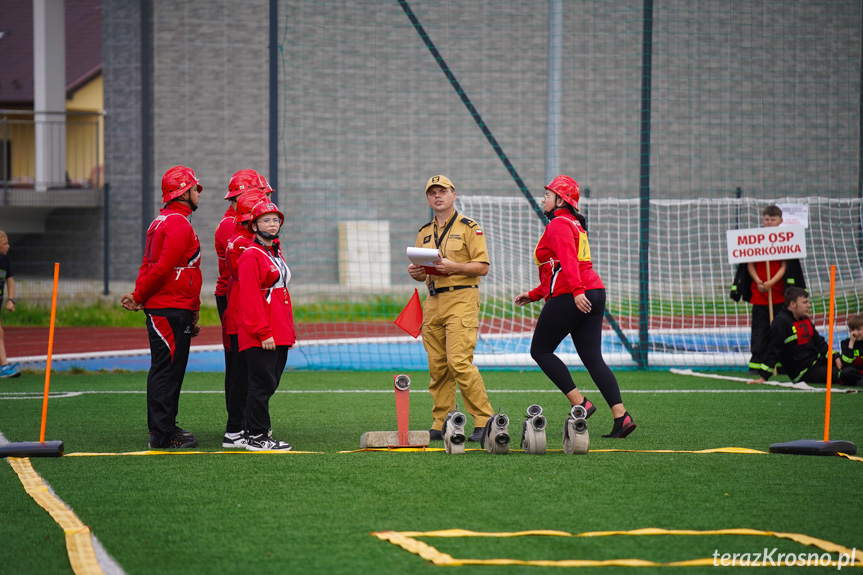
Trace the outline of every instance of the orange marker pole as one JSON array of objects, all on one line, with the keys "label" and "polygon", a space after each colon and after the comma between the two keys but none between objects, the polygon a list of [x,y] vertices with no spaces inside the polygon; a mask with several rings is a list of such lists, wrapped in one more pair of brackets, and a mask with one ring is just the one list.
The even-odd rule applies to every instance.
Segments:
[{"label": "orange marker pole", "polygon": [[829,441],[830,411],[831,409],[831,390],[833,367],[833,334],[835,291],[835,265],[831,265],[830,278],[830,299],[828,323],[828,368],[826,382],[826,398],[825,417],[824,440],[825,442]]},{"label": "orange marker pole", "polygon": [[43,405],[41,422],[40,439],[41,444],[45,442],[45,438],[47,411],[47,405],[49,394],[49,389],[51,369],[53,342],[55,324],[59,269],[59,263],[55,263],[51,315],[50,320],[48,349],[47,354],[46,375],[43,399]]}]

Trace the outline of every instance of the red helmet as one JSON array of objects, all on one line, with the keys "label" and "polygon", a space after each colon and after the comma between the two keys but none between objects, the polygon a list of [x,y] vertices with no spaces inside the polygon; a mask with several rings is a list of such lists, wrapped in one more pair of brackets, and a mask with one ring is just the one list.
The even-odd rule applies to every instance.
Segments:
[{"label": "red helmet", "polygon": [[274,213],[279,216],[280,220],[284,221],[284,217],[283,213],[279,211],[278,207],[272,202],[264,196],[264,201],[260,201],[252,207],[249,223],[250,224],[261,216],[270,213]]},{"label": "red helmet", "polygon": [[580,189],[578,183],[570,177],[565,175],[558,175],[544,188],[554,193],[577,210],[580,196]]},{"label": "red helmet", "polygon": [[237,211],[236,222],[241,224],[248,222],[252,219],[252,211],[256,204],[267,201],[267,197],[259,190],[252,190],[244,193],[239,197]]},{"label": "red helmet", "polygon": [[244,192],[258,187],[259,176],[255,170],[249,169],[244,169],[235,173],[232,177],[228,188],[228,192],[224,199],[228,200],[240,195]]},{"label": "red helmet", "polygon": [[162,178],[162,203],[166,203],[177,198],[194,186],[197,186],[197,190],[200,194],[203,188],[199,183],[199,180],[192,169],[184,166],[175,166],[167,171]]},{"label": "red helmet", "polygon": [[259,178],[258,187],[261,190],[266,194],[271,194],[275,191],[268,182],[268,181],[264,176],[259,174]]}]

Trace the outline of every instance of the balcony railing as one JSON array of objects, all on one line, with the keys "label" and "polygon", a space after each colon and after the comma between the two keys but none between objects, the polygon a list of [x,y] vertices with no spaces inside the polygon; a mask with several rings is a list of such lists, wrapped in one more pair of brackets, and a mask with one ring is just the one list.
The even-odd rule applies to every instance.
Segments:
[{"label": "balcony railing", "polygon": [[[96,112],[36,112],[28,110],[0,110],[0,191],[0,205],[25,205],[44,204],[46,200],[26,199],[33,196],[32,192],[64,192],[55,196],[60,204],[69,205],[57,196],[69,197],[80,196],[86,205],[93,205],[98,192],[103,186],[103,114]],[[71,205],[79,205],[78,201],[72,200]]]}]

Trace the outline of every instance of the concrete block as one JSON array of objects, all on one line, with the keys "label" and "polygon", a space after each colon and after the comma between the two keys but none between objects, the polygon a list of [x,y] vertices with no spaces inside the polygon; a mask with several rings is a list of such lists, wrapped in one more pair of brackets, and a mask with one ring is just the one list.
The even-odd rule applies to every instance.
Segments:
[{"label": "concrete block", "polygon": [[[360,449],[373,448],[398,447],[399,443],[398,431],[372,431],[364,433],[361,437],[360,444]],[[408,442],[410,446],[428,446],[430,442],[429,432],[426,430],[414,430],[408,432]]]}]

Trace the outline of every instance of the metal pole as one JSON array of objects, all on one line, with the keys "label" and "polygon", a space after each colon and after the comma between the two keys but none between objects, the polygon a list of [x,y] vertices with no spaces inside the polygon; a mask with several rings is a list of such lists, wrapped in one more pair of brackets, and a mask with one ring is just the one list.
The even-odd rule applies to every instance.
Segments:
[{"label": "metal pole", "polygon": [[639,241],[639,325],[638,364],[639,368],[646,368],[648,364],[649,334],[649,273],[650,193],[650,139],[651,105],[652,45],[653,0],[644,0],[643,18],[642,65],[640,163],[640,180]]},{"label": "metal pole", "polygon": [[278,7],[277,0],[270,0],[269,5],[269,182],[274,190],[272,197],[274,203],[278,204],[279,177],[278,146],[278,57],[279,53],[277,24],[278,20]]},{"label": "metal pole", "polygon": [[110,185],[104,182],[103,189],[103,282],[103,295],[109,295],[110,273],[110,211],[109,207],[110,191]]},{"label": "metal pole", "polygon": [[152,102],[152,83],[151,79],[152,57],[152,5],[150,0],[140,0],[141,48],[140,61],[141,115],[141,179],[142,183],[141,196],[141,250],[145,249],[147,229],[154,218],[153,201],[153,137],[152,114],[151,110]]},{"label": "metal pole", "polygon": [[[863,200],[863,10],[861,10],[861,16],[860,27],[861,37],[858,58],[859,71],[858,100],[858,199]],[[857,242],[858,256],[858,261],[863,263],[863,212],[858,217],[858,238]]]},{"label": "metal pole", "polygon": [[735,229],[740,229],[740,221],[741,203],[740,201],[743,195],[743,191],[741,187],[737,187],[735,191],[735,196],[738,201],[735,205]]},{"label": "metal pole", "polygon": [[547,114],[545,172],[545,183],[549,182],[560,173],[560,135],[562,100],[562,58],[563,54],[562,31],[562,21],[563,17],[562,0],[550,0],[549,4],[547,86]]},{"label": "metal pole", "polygon": [[2,160],[4,168],[3,181],[3,191],[4,191],[2,204],[5,205],[7,198],[9,180],[11,176],[11,168],[9,161],[11,157],[9,150],[10,143],[8,137],[8,119],[5,113],[2,119],[3,127],[3,156]]}]

